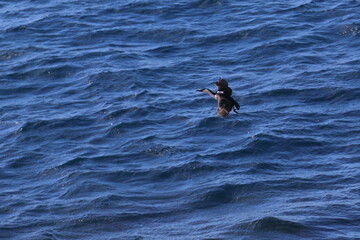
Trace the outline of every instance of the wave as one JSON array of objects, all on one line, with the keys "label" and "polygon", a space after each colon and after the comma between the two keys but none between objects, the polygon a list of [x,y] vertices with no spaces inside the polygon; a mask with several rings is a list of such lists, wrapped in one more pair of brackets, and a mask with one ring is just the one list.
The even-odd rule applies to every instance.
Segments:
[{"label": "wave", "polygon": [[266,217],[249,222],[233,226],[230,230],[237,232],[247,232],[251,231],[258,232],[276,232],[305,237],[306,236],[308,237],[313,235],[311,228],[303,224],[274,217]]},{"label": "wave", "polygon": [[324,146],[325,142],[314,139],[316,138],[304,137],[280,137],[275,135],[263,134],[257,134],[250,138],[247,142],[248,142],[242,149],[228,150],[222,151],[218,153],[208,154],[204,156],[207,157],[224,160],[229,159],[235,159],[245,157],[254,157],[258,156],[262,154],[266,154],[270,158],[272,153],[273,154],[284,152],[292,152],[292,150],[307,149],[308,152],[312,149],[316,150]]},{"label": "wave", "polygon": [[178,165],[180,166],[164,166],[160,167],[150,168],[148,170],[118,171],[111,172],[106,174],[106,181],[117,183],[118,182],[136,182],[140,181],[145,182],[153,182],[176,181],[183,181],[201,177],[202,176],[206,176],[208,173],[216,171],[223,168],[227,168],[227,166],[220,166],[193,161],[189,163],[183,164]]},{"label": "wave", "polygon": [[110,155],[91,157],[76,157],[72,159],[66,161],[57,166],[56,168],[70,168],[76,166],[80,166],[84,164],[88,164],[107,163],[116,163],[121,162],[122,158],[122,155],[120,154],[113,154],[115,155]]},{"label": "wave", "polygon": [[291,105],[295,102],[299,103],[317,103],[338,104],[357,100],[360,93],[360,89],[358,88],[327,87],[321,87],[317,88],[305,88],[301,89],[295,88],[285,88],[273,89],[265,91],[258,92],[250,94],[245,97],[247,105],[254,105],[263,104],[269,101],[269,97],[274,99],[271,101],[281,100],[285,100],[290,101]]},{"label": "wave", "polygon": [[[26,80],[31,79],[40,79],[43,81],[46,79],[50,79],[55,80],[62,79],[70,76],[79,70],[78,64],[64,64],[57,66],[39,67],[45,65],[41,63],[37,63],[37,66],[29,66],[34,64],[32,63],[24,63],[24,65],[18,67],[23,69],[14,69],[5,76],[9,79],[22,79]],[[39,86],[36,86],[39,91],[48,92]],[[50,83],[49,86],[53,86]],[[14,88],[13,91],[17,91]]]},{"label": "wave", "polygon": [[[160,121],[162,115],[167,112],[167,109],[158,104],[158,106],[147,106],[149,105],[142,106],[126,107],[119,110],[112,111],[105,116],[105,119],[110,120],[118,119],[119,118],[132,120],[132,121],[120,123],[112,127],[111,131],[116,130],[122,128],[142,126],[150,125],[155,124],[157,119]],[[129,95],[121,97],[123,99],[127,99],[124,101],[135,101],[139,98],[144,97],[136,94],[132,94],[134,95]],[[134,119],[140,118],[144,118],[142,117],[146,117],[149,119],[142,121],[137,121]],[[165,121],[169,121],[174,117],[170,117]]]},{"label": "wave", "polygon": [[[78,180],[90,178],[90,175],[100,180],[104,184],[111,186],[114,184],[123,183],[137,183],[141,182],[146,184],[152,182],[162,183],[160,182],[186,181],[206,177],[209,173],[229,170],[232,166],[227,164],[211,163],[205,163],[197,161],[193,161],[183,164],[174,165],[176,163],[149,167],[145,169],[141,168],[127,168],[133,163],[133,159],[137,159],[137,164],[144,157],[145,153],[133,154],[127,157],[122,153],[121,154],[93,157],[77,157],[64,162],[57,166],[51,169],[47,169],[41,173],[45,175],[51,172],[58,171],[62,169],[73,169],[74,167],[83,169],[83,171],[77,173],[73,172],[71,179],[77,178]],[[91,166],[98,166],[99,171],[91,171],[85,170]],[[107,169],[106,166],[113,166],[114,170]],[[155,155],[157,156],[164,153],[159,152]],[[81,185],[76,184],[75,188],[79,187]],[[144,160],[149,161],[148,157]],[[105,167],[104,171],[100,170]],[[164,149],[160,151],[168,151]],[[71,177],[67,177],[68,180]]]},{"label": "wave", "polygon": [[24,123],[21,128],[22,129],[22,133],[26,133],[26,132],[42,130],[42,131],[47,130],[49,130],[57,128],[74,128],[89,127],[93,126],[93,123],[97,120],[90,118],[75,116],[73,117],[60,119],[42,120],[40,120],[29,122]]},{"label": "wave", "polygon": [[204,186],[200,189],[196,189],[192,194],[191,202],[187,204],[189,208],[198,209],[211,208],[227,204],[236,203],[249,203],[252,201],[262,201],[256,197],[257,193],[265,191],[268,189],[268,183],[259,181],[257,182],[253,182],[241,184],[230,184],[226,183],[218,186]]}]

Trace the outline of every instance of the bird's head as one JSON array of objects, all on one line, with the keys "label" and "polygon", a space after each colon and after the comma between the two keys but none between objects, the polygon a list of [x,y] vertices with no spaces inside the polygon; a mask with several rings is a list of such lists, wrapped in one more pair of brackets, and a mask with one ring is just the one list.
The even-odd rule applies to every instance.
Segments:
[{"label": "bird's head", "polygon": [[213,83],[215,84],[215,86],[219,88],[228,87],[228,83],[225,79],[221,78],[217,81]]}]

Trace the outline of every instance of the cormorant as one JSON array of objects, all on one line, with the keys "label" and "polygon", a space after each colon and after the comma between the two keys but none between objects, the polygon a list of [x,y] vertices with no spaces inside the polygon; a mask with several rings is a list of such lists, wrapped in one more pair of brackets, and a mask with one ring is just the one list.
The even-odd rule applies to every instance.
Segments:
[{"label": "cormorant", "polygon": [[216,82],[214,83],[215,85],[218,89],[215,93],[210,90],[206,88],[198,90],[197,91],[206,93],[208,94],[217,101],[217,112],[218,116],[222,117],[226,117],[231,111],[232,109],[235,113],[239,113],[235,110],[240,110],[240,105],[231,97],[232,93],[232,89],[228,86],[227,80],[221,78]]}]

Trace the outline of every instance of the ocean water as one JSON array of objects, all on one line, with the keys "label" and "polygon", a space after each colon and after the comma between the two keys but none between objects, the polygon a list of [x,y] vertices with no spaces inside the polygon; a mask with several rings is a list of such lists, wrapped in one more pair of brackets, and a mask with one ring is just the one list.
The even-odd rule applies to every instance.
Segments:
[{"label": "ocean water", "polygon": [[[332,1],[311,0],[269,1],[186,0],[173,1],[136,0],[15,0],[0,2],[0,239],[7,239],[208,239],[360,239],[360,19],[360,2],[356,0]],[[226,78],[233,90],[233,97],[242,105],[239,114],[232,113],[226,118],[216,117],[216,100],[194,90],[206,87],[215,90],[213,82],[221,77]]]}]

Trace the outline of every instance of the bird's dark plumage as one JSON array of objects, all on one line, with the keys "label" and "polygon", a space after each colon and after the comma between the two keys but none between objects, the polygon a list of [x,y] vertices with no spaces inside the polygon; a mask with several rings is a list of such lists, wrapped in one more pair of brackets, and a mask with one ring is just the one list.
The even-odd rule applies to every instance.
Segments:
[{"label": "bird's dark plumage", "polygon": [[214,83],[215,85],[218,89],[217,91],[222,93],[224,96],[231,96],[232,94],[232,90],[228,85],[227,81],[224,79],[220,78],[217,82]]},{"label": "bird's dark plumage", "polygon": [[217,100],[218,105],[217,108],[217,112],[218,116],[222,117],[226,117],[231,111],[232,109],[236,114],[238,109],[240,109],[240,105],[231,97],[232,93],[232,89],[228,86],[227,80],[221,78],[216,82],[215,83],[215,87],[216,85],[218,89],[215,93],[208,89],[207,88],[198,90],[196,91],[207,93],[212,97]]}]

